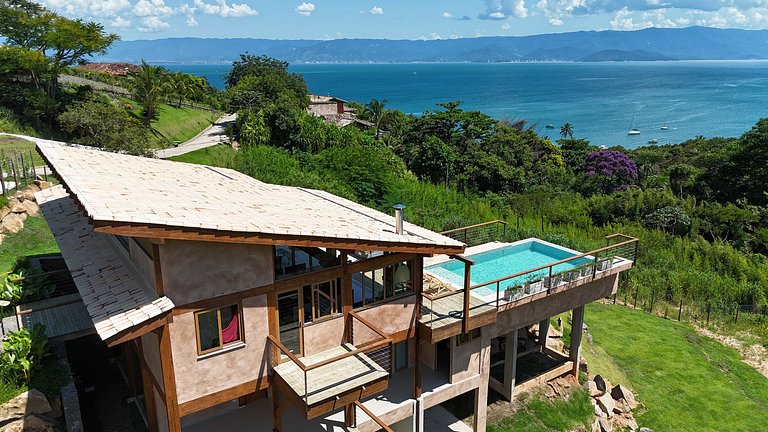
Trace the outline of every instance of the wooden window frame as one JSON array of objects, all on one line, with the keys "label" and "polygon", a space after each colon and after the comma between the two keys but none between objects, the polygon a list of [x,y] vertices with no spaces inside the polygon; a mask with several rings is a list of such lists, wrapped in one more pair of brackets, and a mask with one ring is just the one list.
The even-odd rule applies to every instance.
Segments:
[{"label": "wooden window frame", "polygon": [[[303,286],[301,290],[301,301],[304,305],[304,289],[309,287],[310,295],[310,300],[311,314],[312,318],[311,323],[320,322],[334,317],[342,313],[342,303],[341,282],[339,278],[335,278],[330,280]],[[328,283],[331,285],[330,296],[329,300],[332,308],[328,314],[318,315],[318,312],[316,300],[320,294],[327,298],[327,296],[318,289],[319,286]]]},{"label": "wooden window frame", "polygon": [[[245,344],[244,322],[242,302],[238,302],[229,304],[197,311],[195,311],[193,315],[195,326],[197,355],[200,357],[225,350],[229,348]],[[201,347],[200,329],[198,316],[202,314],[211,312],[216,310],[218,326],[219,334],[219,346],[202,351]],[[235,305],[238,309],[238,317],[239,339],[235,341],[224,343],[222,335],[221,309],[230,307]]]},{"label": "wooden window frame", "polygon": [[[372,307],[378,304],[382,304],[396,300],[400,298],[406,297],[415,293],[415,260],[403,260],[405,261],[395,263],[391,265],[379,268],[358,272],[352,275],[361,274],[361,285],[362,305],[358,306],[353,305],[354,310],[363,310],[367,308]],[[383,287],[383,299],[374,299],[370,302],[366,302],[366,286],[365,284],[366,274],[371,273],[371,277],[377,271],[383,271],[382,281]],[[395,267],[403,263],[409,263],[411,276],[410,283],[410,289],[398,294],[394,281]],[[392,286],[392,294],[387,297],[387,283],[390,279]],[[374,278],[368,278],[371,282],[371,288],[372,298],[374,295],[373,288]]]}]

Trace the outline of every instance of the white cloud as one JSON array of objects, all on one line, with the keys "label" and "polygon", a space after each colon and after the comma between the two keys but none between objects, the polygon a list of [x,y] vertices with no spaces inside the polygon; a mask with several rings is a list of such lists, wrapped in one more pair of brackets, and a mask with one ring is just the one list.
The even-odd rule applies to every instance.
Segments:
[{"label": "white cloud", "polygon": [[614,19],[609,22],[612,29],[617,30],[635,30],[652,27],[654,22],[649,21],[635,22],[631,11],[629,11],[627,7],[625,7],[615,13]]},{"label": "white cloud", "polygon": [[447,12],[443,12],[442,16],[445,18],[449,18],[449,19],[453,17],[451,13],[446,11]]},{"label": "white cloud", "polygon": [[528,10],[526,6],[525,0],[485,0],[486,6],[486,10],[477,17],[481,19],[502,20],[513,16],[520,17],[528,17]]},{"label": "white cloud", "polygon": [[564,23],[562,19],[558,18],[549,18],[548,22],[549,22],[550,25],[557,26],[562,26]]},{"label": "white cloud", "polygon": [[105,18],[117,16],[121,12],[131,7],[130,0],[45,0],[41,2],[43,5],[66,15],[84,18],[97,17]]},{"label": "white cloud", "polygon": [[369,12],[374,15],[383,15],[384,13],[384,11],[382,7],[378,6],[373,6],[375,7],[371,8]]},{"label": "white cloud", "polygon": [[138,31],[143,32],[157,32],[161,31],[170,27],[170,24],[164,21],[160,18],[156,16],[149,16],[142,19],[141,26],[137,28]]},{"label": "white cloud", "polygon": [[152,16],[156,17],[163,16],[170,16],[174,12],[173,8],[165,4],[164,0],[139,0],[133,7],[133,12],[136,17],[148,17]]},{"label": "white cloud", "polygon": [[509,30],[511,29],[511,25],[508,23],[506,22],[502,24],[501,29],[504,30]]},{"label": "white cloud", "polygon": [[130,27],[131,23],[130,21],[125,19],[120,16],[116,16],[110,23],[111,28],[112,27],[119,28],[125,28]]},{"label": "white cloud", "polygon": [[188,15],[185,22],[188,27],[194,27],[198,26],[198,22],[195,17],[194,15]]},{"label": "white cloud", "polygon": [[215,4],[206,3],[201,0],[194,0],[194,8],[190,8],[194,11],[198,10],[202,13],[210,15],[217,15],[221,17],[240,17],[258,15],[258,11],[251,8],[248,4],[242,3],[238,4],[238,3],[227,4],[226,0],[217,0]]},{"label": "white cloud", "polygon": [[306,16],[310,16],[315,10],[316,9],[314,4],[312,3],[303,2],[300,5],[296,7],[295,12],[299,13],[301,15]]}]

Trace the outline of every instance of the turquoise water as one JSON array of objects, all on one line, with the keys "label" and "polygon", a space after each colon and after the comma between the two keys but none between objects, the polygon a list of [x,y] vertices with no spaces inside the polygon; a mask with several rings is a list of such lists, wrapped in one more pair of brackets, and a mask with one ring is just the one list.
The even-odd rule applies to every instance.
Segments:
[{"label": "turquoise water", "polygon": [[[578,254],[558,248],[536,240],[526,242],[468,256],[476,262],[471,269],[470,282],[474,285],[493,280],[568,258]],[[464,276],[464,263],[456,260],[451,260],[446,262],[427,267],[424,269],[463,288]],[[553,269],[553,274],[569,270],[584,264],[590,263],[590,259],[582,258],[556,265]],[[531,275],[525,275],[503,282],[499,288],[503,291],[506,287],[523,284]],[[496,294],[496,284],[489,286],[482,287],[472,291],[484,296]],[[546,269],[530,274],[539,277],[548,276],[550,272]]]},{"label": "turquoise water", "polygon": [[[389,100],[388,106],[411,114],[436,109],[436,103],[462,99],[465,109],[482,111],[496,118],[528,119],[541,134],[555,140],[561,124],[573,123],[575,137],[588,139],[595,145],[621,145],[630,148],[646,145],[649,140],[656,139],[660,144],[681,142],[699,135],[735,137],[750,129],[760,117],[768,117],[768,62],[733,61],[729,62],[703,62],[560,63],[542,64],[519,63],[505,64],[335,64],[293,65],[290,70],[303,75],[313,94],[330,95],[364,103],[374,98]],[[215,86],[223,87],[223,77],[230,65],[165,65],[171,69],[206,76]],[[642,132],[640,136],[626,136],[631,123]],[[548,124],[556,125],[556,130],[544,128]],[[667,125],[670,130],[660,131],[661,125]]]}]

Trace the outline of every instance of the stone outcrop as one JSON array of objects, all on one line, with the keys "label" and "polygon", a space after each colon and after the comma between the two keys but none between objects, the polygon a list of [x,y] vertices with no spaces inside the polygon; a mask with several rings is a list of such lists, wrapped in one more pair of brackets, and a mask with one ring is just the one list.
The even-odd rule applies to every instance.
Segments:
[{"label": "stone outcrop", "polygon": [[27,216],[38,216],[40,213],[40,209],[36,201],[34,194],[39,191],[51,187],[50,183],[38,178],[34,183],[18,191],[8,199],[8,205],[0,209],[0,245],[7,234],[16,234],[22,230]]},{"label": "stone outcrop", "polygon": [[17,396],[4,404],[0,408],[0,419],[3,419],[3,426],[2,430],[5,432],[58,432],[64,430],[60,420],[56,419],[50,404],[44,394],[34,388]]},{"label": "stone outcrop", "polygon": [[[598,374],[583,383],[583,387],[589,392],[594,407],[595,417],[592,426],[592,432],[609,432],[615,430],[629,430],[633,432],[638,431],[639,426],[634,418],[632,411],[639,406],[633,393],[625,386],[618,384],[612,387],[609,381]],[[639,431],[651,431],[645,428],[640,428]]]}]

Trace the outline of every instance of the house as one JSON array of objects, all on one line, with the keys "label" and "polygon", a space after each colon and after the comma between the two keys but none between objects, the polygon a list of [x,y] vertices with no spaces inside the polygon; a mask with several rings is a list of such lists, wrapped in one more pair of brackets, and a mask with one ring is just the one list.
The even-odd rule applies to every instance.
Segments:
[{"label": "house", "polygon": [[328,123],[333,124],[339,127],[346,127],[352,125],[362,131],[376,127],[373,123],[358,118],[354,110],[347,107],[347,101],[335,97],[327,96],[310,95],[310,103],[307,109],[308,113],[321,117]]},{"label": "house", "polygon": [[[474,430],[484,431],[489,385],[511,399],[515,385],[518,330],[539,321],[544,342],[537,351],[547,353],[545,321],[556,314],[573,309],[574,330],[569,355],[557,352],[563,362],[548,374],[577,373],[584,304],[615,292],[619,273],[633,266],[635,240],[615,237],[620,242],[591,254],[557,251],[570,257],[527,272],[550,272],[548,284],[527,281],[524,288],[502,289],[503,281],[472,283],[473,255],[481,268],[483,255],[497,247],[519,247],[496,242],[472,246],[478,254],[462,255],[476,230],[500,224],[487,224],[439,234],[404,221],[401,206],[394,217],[322,191],[267,184],[229,169],[143,158],[57,144],[37,144],[40,153],[62,183],[36,195],[99,337],[109,346],[121,346],[130,379],[143,395],[145,413],[150,431],[193,431],[248,429],[257,431],[328,430],[425,430],[425,421],[441,402],[466,394],[474,394]],[[552,269],[580,260],[585,262],[554,285]]]}]

